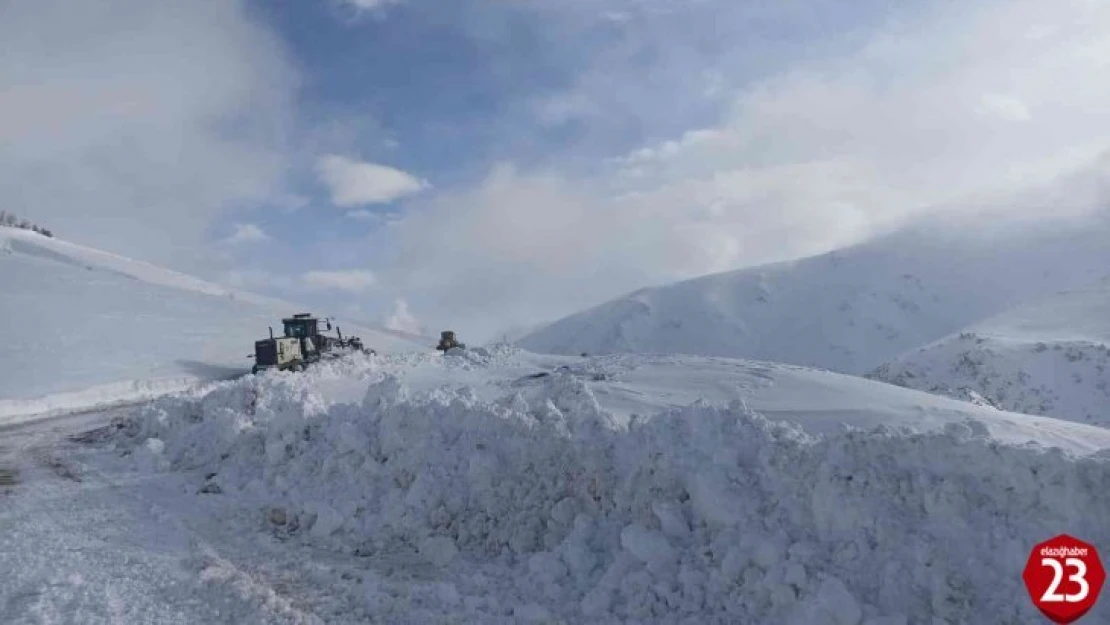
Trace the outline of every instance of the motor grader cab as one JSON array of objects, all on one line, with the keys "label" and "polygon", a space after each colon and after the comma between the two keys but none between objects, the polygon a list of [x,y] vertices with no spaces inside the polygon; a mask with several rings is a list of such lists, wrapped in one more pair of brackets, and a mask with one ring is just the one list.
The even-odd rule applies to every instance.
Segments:
[{"label": "motor grader cab", "polygon": [[319,322],[323,321],[328,331],[332,330],[331,319],[319,319],[308,313],[298,313],[289,318],[282,319],[284,336],[275,338],[271,327],[269,338],[256,341],[255,346],[253,373],[268,369],[289,370],[303,369],[309,364],[316,362],[327,356],[337,356],[337,350],[344,349],[373,353],[373,350],[366,350],[358,337],[344,338],[338,327],[335,328],[338,339],[321,334]]},{"label": "motor grader cab", "polygon": [[[284,336],[288,338],[294,338],[299,340],[302,353],[307,362],[314,362],[319,360],[321,354],[329,350],[328,337],[321,335],[319,331],[319,320],[310,314],[302,313],[282,320],[284,328]],[[327,329],[331,329],[331,321],[326,319]]]}]

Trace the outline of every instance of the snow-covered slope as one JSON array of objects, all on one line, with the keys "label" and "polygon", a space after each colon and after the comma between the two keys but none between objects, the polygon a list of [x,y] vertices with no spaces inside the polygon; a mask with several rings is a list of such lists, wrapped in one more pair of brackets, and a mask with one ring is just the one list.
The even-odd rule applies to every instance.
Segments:
[{"label": "snow-covered slope", "polygon": [[[254,339],[266,336],[267,326],[279,325],[281,317],[303,310],[292,304],[228,289],[152,265],[18,229],[0,227],[0,318],[4,325],[3,347],[0,351],[0,419],[58,409],[72,409],[106,402],[140,398],[183,387],[195,380],[210,380],[239,374],[250,370]],[[414,347],[408,340],[384,332],[343,324],[344,332],[361,335],[368,346],[383,350]]]},{"label": "snow-covered slope", "polygon": [[871,377],[908,387],[963,398],[981,399],[987,403],[1009,410],[1110,426],[1110,280],[1095,286],[1058,294],[1004,313],[906,354],[878,368]]},{"label": "snow-covered slope", "polygon": [[[1097,544],[1108,543],[1110,430],[1065,421],[1008,413],[858,378],[797,367],[713,358],[617,356],[590,358],[539,356],[497,348],[445,355],[422,353],[346,359],[303,374],[265,374],[155,401],[128,420],[113,441],[143,473],[180,472],[191,483],[181,503],[219,501],[286,542],[334,551],[333,560],[354,563],[343,576],[318,566],[320,579],[348,602],[333,613],[374,622],[756,623],[870,625],[901,623],[1018,623],[1040,618],[1024,593],[1019,572],[1033,543],[1065,531]],[[884,428],[846,432],[843,424]],[[1089,617],[1100,623],[1107,613],[1099,606]],[[978,576],[974,571],[1011,571],[1015,574]]]},{"label": "snow-covered slope", "polygon": [[520,340],[518,344],[533,351],[565,354],[622,352],[695,354],[740,357],[807,365],[860,374],[913,349],[1023,302],[1099,279],[1110,272],[1110,215],[1088,221],[1039,226],[971,224],[962,229],[923,224],[850,248],[810,258],[703,277],[666,286],[642,290],[559,321]]}]

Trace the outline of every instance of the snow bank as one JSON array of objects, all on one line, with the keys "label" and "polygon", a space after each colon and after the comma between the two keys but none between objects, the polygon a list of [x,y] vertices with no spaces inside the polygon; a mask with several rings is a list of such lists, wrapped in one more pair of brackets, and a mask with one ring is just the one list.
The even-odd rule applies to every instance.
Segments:
[{"label": "snow bank", "polygon": [[0,425],[5,425],[42,418],[46,418],[59,413],[108,408],[152,399],[167,394],[186,390],[198,384],[195,378],[163,378],[151,380],[135,380],[95,386],[84,390],[66,393],[60,393],[33,399],[0,400]]},{"label": "snow bank", "polygon": [[[66,409],[84,409],[151,396],[154,389],[177,389],[188,383],[224,379],[250,373],[254,341],[267,335],[267,326],[280,326],[281,317],[306,310],[298,304],[279,301],[223,287],[148,264],[21,230],[2,228],[0,232],[0,315],[9,331],[5,334],[0,369],[0,422]],[[339,324],[347,335],[361,336],[365,344],[379,352],[428,348],[421,342],[343,321]]]},{"label": "snow bank", "polygon": [[977,396],[985,403],[1007,410],[1053,417],[1102,426],[1110,425],[1110,278],[1084,289],[1060,293],[1022,306],[908,353],[876,369],[869,376],[899,385],[964,399]]},{"label": "snow bank", "polygon": [[983,336],[970,332],[946,338],[903,356],[876,369],[869,377],[905,387],[972,401],[1010,411],[1052,417],[1104,427],[1110,426],[1110,345],[1104,343],[1024,341]]},{"label": "snow bank", "polygon": [[582,380],[558,372],[544,379],[540,389],[487,402],[468,389],[413,393],[391,375],[363,371],[370,379],[361,403],[330,404],[312,390],[312,376],[268,375],[219,384],[214,391],[163,398],[143,408],[119,439],[147,470],[178,469],[210,475],[223,491],[255,506],[279,531],[367,557],[367,563],[409,561],[436,570],[436,580],[389,595],[389,580],[368,573],[364,591],[368,613],[387,620],[399,604],[484,622],[525,621],[839,624],[1029,622],[1037,618],[1022,588],[1019,574],[1031,544],[1066,531],[1098,544],[1110,544],[1109,462],[1101,457],[1079,458],[1033,445],[1004,447],[974,428],[952,425],[943,433],[921,434],[889,428],[813,437],[790,425],[770,422],[737,402],[724,407],[700,403],[618,427]]}]

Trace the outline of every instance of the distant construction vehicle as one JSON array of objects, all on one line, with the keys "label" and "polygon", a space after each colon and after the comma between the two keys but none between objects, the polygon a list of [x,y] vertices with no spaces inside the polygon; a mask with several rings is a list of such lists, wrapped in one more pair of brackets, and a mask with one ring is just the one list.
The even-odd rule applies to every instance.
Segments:
[{"label": "distant construction vehicle", "polygon": [[[336,326],[336,339],[320,333],[319,319],[307,313],[301,313],[282,319],[285,336],[274,338],[272,326],[269,338],[256,341],[255,346],[253,374],[269,369],[288,370],[304,370],[308,365],[326,358],[334,358],[345,352],[376,352],[365,349],[359,336],[344,338],[340,329]],[[328,331],[333,327],[330,319],[324,319]]]},{"label": "distant construction vehicle", "polygon": [[458,348],[465,349],[466,345],[457,341],[454,331],[443,331],[441,334],[441,338],[436,348],[438,351],[447,351],[454,348]]}]

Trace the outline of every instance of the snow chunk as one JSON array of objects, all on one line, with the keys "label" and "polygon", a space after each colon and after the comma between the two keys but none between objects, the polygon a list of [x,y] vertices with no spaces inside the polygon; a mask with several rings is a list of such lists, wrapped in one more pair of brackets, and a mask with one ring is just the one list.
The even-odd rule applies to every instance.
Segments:
[{"label": "snow chunk", "polygon": [[523,622],[531,622],[535,623],[544,622],[549,622],[553,619],[551,612],[545,608],[535,603],[530,604],[514,608],[513,616],[519,619]]},{"label": "snow chunk", "polygon": [[733,525],[747,516],[745,503],[740,495],[732,490],[726,479],[722,474],[715,472],[711,473],[707,472],[693,477],[692,497],[698,512],[707,519],[720,525]]},{"label": "snow chunk", "polygon": [[863,617],[862,609],[856,600],[841,581],[835,577],[828,576],[822,582],[817,592],[814,596],[803,602],[793,614],[790,621],[791,625],[808,625],[812,623],[827,623],[831,625],[859,625]]},{"label": "snow chunk", "polygon": [[325,504],[319,504],[316,508],[316,515],[315,520],[312,524],[310,530],[311,535],[318,538],[322,538],[332,535],[342,527],[345,521],[344,517],[329,505]]},{"label": "snow chunk", "polygon": [[621,533],[621,546],[641,561],[651,566],[661,567],[672,563],[676,555],[675,551],[665,536],[659,532],[647,529],[639,525],[633,524],[625,527]]},{"label": "snow chunk", "polygon": [[444,567],[451,563],[458,554],[459,550],[455,544],[450,538],[442,536],[433,536],[425,539],[420,545],[419,554],[433,565],[439,567]]},{"label": "snow chunk", "polygon": [[568,568],[555,554],[549,553],[538,553],[531,556],[528,561],[529,571],[535,576],[544,582],[550,584],[555,583],[568,575]]},{"label": "snow chunk", "polygon": [[164,456],[165,446],[165,442],[157,438],[147,438],[142,445],[142,446],[135,450],[134,455],[138,466],[145,472],[152,473],[167,470],[170,466],[170,461]]},{"label": "snow chunk", "polygon": [[682,539],[687,537],[690,532],[690,528],[688,523],[684,517],[681,507],[677,502],[666,502],[656,501],[651,504],[652,510],[659,522],[664,533],[671,538]]}]

